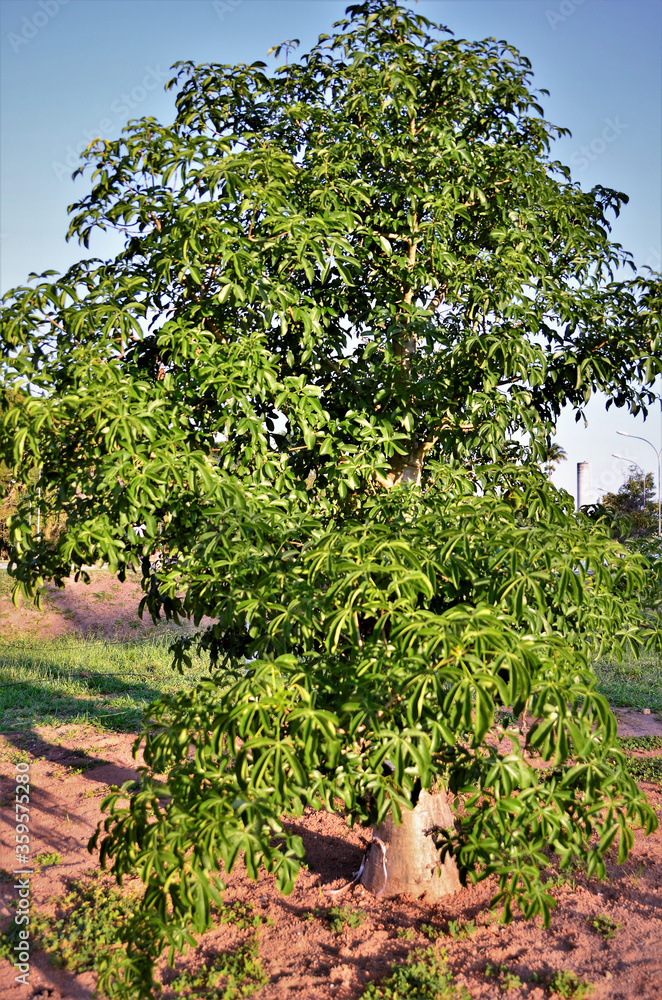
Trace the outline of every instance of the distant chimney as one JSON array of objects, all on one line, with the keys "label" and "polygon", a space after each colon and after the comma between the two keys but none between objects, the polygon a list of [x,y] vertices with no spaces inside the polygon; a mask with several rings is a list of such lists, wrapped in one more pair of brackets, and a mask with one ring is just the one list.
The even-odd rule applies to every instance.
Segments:
[{"label": "distant chimney", "polygon": [[589,483],[589,462],[577,462],[577,510],[588,503]]}]

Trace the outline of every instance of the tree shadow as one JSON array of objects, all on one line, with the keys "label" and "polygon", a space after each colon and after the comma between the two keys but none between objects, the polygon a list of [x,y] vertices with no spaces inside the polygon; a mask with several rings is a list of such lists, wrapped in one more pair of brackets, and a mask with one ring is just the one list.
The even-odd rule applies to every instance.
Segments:
[{"label": "tree shadow", "polygon": [[88,985],[82,980],[87,977],[57,967],[53,965],[48,954],[41,950],[35,950],[32,954],[30,959],[31,971],[31,978],[37,971],[42,982],[38,985],[33,986],[33,991],[30,995],[32,1000],[80,1000],[91,1000],[96,995],[94,985]]},{"label": "tree shadow", "polygon": [[313,832],[297,822],[288,820],[283,824],[288,831],[301,837],[305,852],[305,861],[311,874],[320,876],[321,885],[339,880],[352,881],[360,866],[364,851],[363,847],[336,835]]},{"label": "tree shadow", "polygon": [[121,765],[89,753],[84,749],[70,749],[50,742],[34,731],[27,734],[16,731],[4,734],[7,741],[21,751],[28,748],[33,757],[49,761],[79,774],[83,780],[106,784],[120,785],[125,781],[134,779],[137,775],[136,768]]},{"label": "tree shadow", "polygon": [[[103,725],[104,729],[119,732],[135,731],[139,728],[144,709],[141,705],[121,707],[111,706],[106,710],[98,698],[51,693],[31,681],[14,681],[11,688],[5,684],[0,690],[0,715],[4,721],[3,734],[7,737],[18,732],[20,728],[33,730],[35,726],[52,724],[55,716],[61,725],[84,722]],[[155,700],[163,694],[162,690],[149,683],[133,683],[113,681],[112,689],[103,674],[99,674],[100,696],[129,697],[146,705]],[[93,674],[91,678],[81,677],[82,681],[94,680]],[[18,718],[12,727],[12,716]]]}]

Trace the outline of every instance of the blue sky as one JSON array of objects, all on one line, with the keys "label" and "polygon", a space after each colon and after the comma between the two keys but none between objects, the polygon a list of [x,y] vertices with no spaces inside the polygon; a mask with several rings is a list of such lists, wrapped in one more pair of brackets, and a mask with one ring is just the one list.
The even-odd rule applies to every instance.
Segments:
[{"label": "blue sky", "polygon": [[[298,36],[304,49],[344,13],[346,3],[329,0],[1,0],[0,5],[0,290],[25,282],[29,271],[62,270],[83,253],[76,244],[66,244],[67,206],[87,190],[87,180],[70,181],[78,151],[95,136],[115,137],[128,119],[148,115],[171,120],[174,96],[162,90],[175,60],[230,62],[265,60],[269,46]],[[662,270],[662,0],[422,0],[415,6],[422,13],[467,38],[495,36],[516,45],[533,63],[534,86],[551,91],[542,101],[547,119],[571,129],[573,135],[558,142],[553,153],[571,166],[574,178],[587,188],[598,182],[628,193],[631,201],[614,225],[614,237],[633,253],[636,263]],[[658,411],[645,423],[613,409],[606,414],[601,399],[589,405],[587,429],[562,415],[557,438],[569,454],[554,480],[574,494],[576,462],[589,461],[594,497],[619,487],[628,465],[611,457],[612,451],[625,455],[652,472],[656,466],[651,447],[616,436],[618,430],[641,435],[662,446],[662,417]],[[99,245],[91,251],[106,254],[113,248]]]}]

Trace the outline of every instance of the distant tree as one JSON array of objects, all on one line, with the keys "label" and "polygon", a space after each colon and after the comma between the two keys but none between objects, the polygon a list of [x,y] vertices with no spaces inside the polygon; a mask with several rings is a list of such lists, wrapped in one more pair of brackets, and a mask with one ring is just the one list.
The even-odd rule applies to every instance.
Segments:
[{"label": "distant tree", "polygon": [[619,534],[623,537],[632,537],[636,538],[651,537],[657,534],[658,525],[657,502],[653,473],[644,474],[635,466],[631,466],[628,477],[616,493],[605,493],[600,503],[611,512],[624,520]]},{"label": "distant tree", "polygon": [[11,516],[16,514],[19,489],[13,476],[12,469],[4,462],[0,462],[0,556],[7,559],[10,549],[10,543],[8,521]]},{"label": "distant tree", "polygon": [[560,444],[554,442],[550,442],[544,446],[542,460],[543,467],[545,471],[550,479],[555,466],[559,464],[563,461],[567,460],[567,453]]}]

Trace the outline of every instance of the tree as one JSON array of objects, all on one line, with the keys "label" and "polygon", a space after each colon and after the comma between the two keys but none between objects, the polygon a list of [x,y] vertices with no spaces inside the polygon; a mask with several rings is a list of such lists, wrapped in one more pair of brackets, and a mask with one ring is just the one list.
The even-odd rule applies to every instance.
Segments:
[{"label": "tree", "polygon": [[616,493],[605,493],[601,499],[602,506],[621,520],[620,533],[625,537],[641,538],[655,536],[657,532],[657,506],[655,485],[652,473],[643,474],[636,466],[631,466],[627,478]]},{"label": "tree", "polygon": [[551,477],[554,467],[567,459],[567,454],[561,445],[557,443],[551,442],[545,445],[542,457],[543,463],[543,467],[548,476]]},{"label": "tree", "polygon": [[[4,405],[1,448],[17,470],[37,466],[52,504],[66,513],[66,529],[54,544],[36,538],[25,520],[14,518],[11,572],[25,595],[101,559],[122,578],[133,569],[143,573],[142,612],[215,623],[174,645],[175,663],[183,664],[195,646],[210,654],[210,680],[150,706],[142,737],[145,765],[139,785],[108,797],[108,817],[95,842],[117,875],[137,872],[145,882],[144,900],[124,934],[126,953],[109,961],[100,984],[107,995],[150,996],[153,963],[164,947],[181,948],[207,927],[223,878],[241,854],[251,876],[264,866],[290,891],[303,847],[284,820],[306,808],[344,809],[349,823],[371,823],[396,835],[433,799],[462,806],[452,827],[443,809],[418,840],[433,843],[449,880],[496,876],[505,920],[515,906],[548,919],[552,902],[539,877],[552,852],[598,873],[614,839],[624,861],[637,823],[652,831],[658,821],[614,745],[615,721],[589,667],[593,656],[659,642],[659,622],[640,610],[650,564],[580,513],[537,468],[562,406],[581,412],[592,391],[606,392],[608,403],[646,412],[659,369],[661,275],[621,276],[629,255],[609,239],[609,219],[628,199],[601,186],[584,192],[549,152],[558,130],[542,117],[528,61],[504,42],[459,40],[390,0],[360,3],[300,60],[278,67],[177,64],[177,117],[169,127],[149,118],[130,123],[117,141],[97,141],[86,152],[93,188],[72,210],[69,234],[86,244],[97,229],[126,232],[125,250],[110,261],[83,261],[61,277],[46,274],[5,298],[4,375],[23,386],[20,397]],[[503,708],[534,721],[506,754],[498,746]],[[397,866],[398,847],[391,847],[382,876]],[[437,872],[429,867],[422,888],[434,893]]]}]

